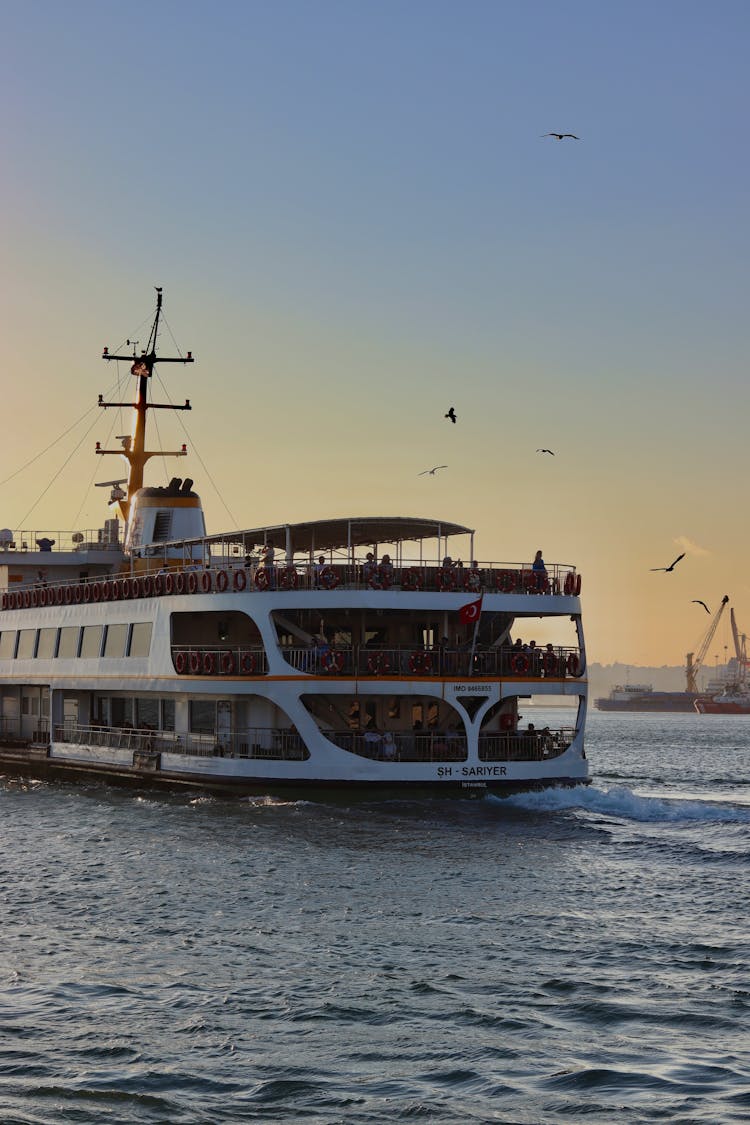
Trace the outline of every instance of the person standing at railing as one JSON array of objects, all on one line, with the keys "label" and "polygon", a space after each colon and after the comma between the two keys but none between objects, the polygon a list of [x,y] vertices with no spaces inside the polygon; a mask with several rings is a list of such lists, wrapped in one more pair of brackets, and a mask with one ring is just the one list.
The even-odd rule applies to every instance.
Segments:
[{"label": "person standing at railing", "polygon": [[263,549],[263,556],[258,568],[265,573],[267,577],[267,582],[265,588],[269,590],[276,590],[276,572],[274,548],[270,545],[266,545]]},{"label": "person standing at railing", "polygon": [[317,590],[321,585],[321,576],[326,564],[324,555],[320,555],[315,566],[314,565],[313,576],[314,586]]}]

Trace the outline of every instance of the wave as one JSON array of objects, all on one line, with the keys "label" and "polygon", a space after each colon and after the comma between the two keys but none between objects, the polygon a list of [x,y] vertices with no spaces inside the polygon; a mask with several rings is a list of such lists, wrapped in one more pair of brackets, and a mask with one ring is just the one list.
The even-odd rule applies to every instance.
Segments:
[{"label": "wave", "polygon": [[531,812],[570,811],[580,810],[608,816],[614,816],[641,822],[667,822],[692,821],[750,823],[750,809],[700,800],[639,796],[625,786],[615,786],[607,790],[580,786],[570,789],[560,788],[514,795],[507,798],[491,798]]}]

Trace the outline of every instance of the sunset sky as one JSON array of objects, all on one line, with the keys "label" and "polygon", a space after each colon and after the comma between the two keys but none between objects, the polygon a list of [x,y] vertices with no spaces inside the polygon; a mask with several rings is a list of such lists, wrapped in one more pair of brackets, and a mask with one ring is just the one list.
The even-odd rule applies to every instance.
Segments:
[{"label": "sunset sky", "polygon": [[[120,431],[115,413],[94,409],[116,376],[100,351],[148,333],[156,285],[164,286],[166,322],[182,352],[193,350],[194,367],[164,369],[169,395],[193,400],[193,414],[157,419],[165,448],[187,439],[192,455],[179,463],[150,462],[149,483],[174,474],[194,476],[212,530],[356,514],[428,516],[476,527],[479,559],[528,563],[535,553],[579,567],[590,660],[675,665],[699,646],[710,620],[693,597],[715,608],[726,592],[742,626],[750,632],[750,529],[745,508],[750,395],[747,381],[749,5],[744,2],[514,3],[429,0],[129,3],[0,0],[2,315],[4,423],[0,527],[50,529],[100,526],[108,513],[97,482],[120,474],[92,451]],[[730,641],[723,625],[711,647],[711,661]],[[673,574],[650,573],[685,550]],[[541,138],[550,130],[579,134],[581,141]],[[449,468],[432,478],[418,472],[443,461]],[[454,427],[442,415],[453,404],[460,420]]]}]

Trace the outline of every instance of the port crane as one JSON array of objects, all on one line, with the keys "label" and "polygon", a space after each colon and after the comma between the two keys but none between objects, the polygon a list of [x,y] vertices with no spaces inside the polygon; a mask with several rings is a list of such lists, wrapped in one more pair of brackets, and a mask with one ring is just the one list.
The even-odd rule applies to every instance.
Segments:
[{"label": "port crane", "polygon": [[710,644],[713,638],[729,598],[726,594],[722,600],[720,606],[713,619],[694,659],[694,653],[688,653],[686,659],[686,689],[688,693],[698,694],[697,678]]},{"label": "port crane", "polygon": [[745,634],[739,634],[735,618],[734,609],[730,608],[730,617],[731,627],[736,657],[739,669],[740,678],[744,680],[747,676],[748,662],[746,647],[746,641],[747,639]]}]

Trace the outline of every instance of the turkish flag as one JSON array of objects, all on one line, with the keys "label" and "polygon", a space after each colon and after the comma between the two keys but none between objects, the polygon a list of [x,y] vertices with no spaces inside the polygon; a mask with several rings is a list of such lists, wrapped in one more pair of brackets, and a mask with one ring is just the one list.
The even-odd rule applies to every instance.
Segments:
[{"label": "turkish flag", "polygon": [[476,600],[468,603],[460,608],[460,620],[462,624],[472,624],[478,622],[481,612],[483,595]]}]

